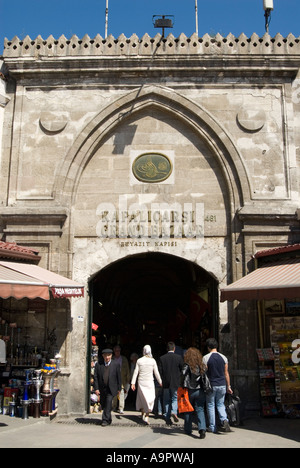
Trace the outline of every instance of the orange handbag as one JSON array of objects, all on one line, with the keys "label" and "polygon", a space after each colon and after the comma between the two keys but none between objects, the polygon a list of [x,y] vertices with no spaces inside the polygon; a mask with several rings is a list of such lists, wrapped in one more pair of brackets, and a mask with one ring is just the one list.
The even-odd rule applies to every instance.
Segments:
[{"label": "orange handbag", "polygon": [[177,392],[178,402],[178,411],[179,413],[192,412],[194,411],[194,409],[189,400],[188,391],[188,389],[186,388],[179,387]]}]

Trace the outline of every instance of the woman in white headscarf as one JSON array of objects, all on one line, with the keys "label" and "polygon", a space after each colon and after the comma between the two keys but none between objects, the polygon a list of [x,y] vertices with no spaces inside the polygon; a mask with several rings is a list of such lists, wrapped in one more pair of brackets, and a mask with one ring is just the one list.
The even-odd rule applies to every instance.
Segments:
[{"label": "woman in white headscarf", "polygon": [[137,360],[131,383],[132,390],[135,391],[136,387],[136,381],[138,380],[136,404],[136,409],[142,413],[142,417],[147,426],[149,423],[149,413],[152,412],[155,400],[155,394],[154,375],[160,386],[162,386],[162,382],[155,359],[152,356],[151,347],[147,344],[143,349],[143,357]]}]

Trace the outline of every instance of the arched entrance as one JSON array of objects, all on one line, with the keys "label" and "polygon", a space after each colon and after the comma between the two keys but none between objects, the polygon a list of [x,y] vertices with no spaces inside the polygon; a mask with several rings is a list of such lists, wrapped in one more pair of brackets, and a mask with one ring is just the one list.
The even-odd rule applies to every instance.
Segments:
[{"label": "arched entrance", "polygon": [[130,256],[112,263],[103,269],[92,278],[89,285],[91,305],[91,319],[99,328],[93,334],[100,351],[103,346],[119,344],[122,346],[122,353],[129,356],[133,352],[140,354],[145,344],[151,344],[154,356],[158,357],[165,352],[166,343],[171,339],[184,349],[190,346],[196,346],[203,351],[206,338],[217,333],[218,314],[217,283],[215,279],[199,266],[182,258],[167,254],[157,253],[146,253]]}]

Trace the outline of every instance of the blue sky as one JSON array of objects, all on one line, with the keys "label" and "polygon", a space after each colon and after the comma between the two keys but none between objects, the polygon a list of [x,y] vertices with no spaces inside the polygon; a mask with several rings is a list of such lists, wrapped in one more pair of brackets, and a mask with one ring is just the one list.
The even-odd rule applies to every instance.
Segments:
[{"label": "blue sky", "polygon": [[[73,34],[81,38],[87,33],[92,39],[98,33],[104,37],[105,33],[105,12],[106,0],[0,0],[0,54],[3,50],[4,36],[11,40],[15,35],[22,39],[28,34],[34,40],[39,34],[45,39],[51,34],[57,39],[63,34],[69,39]],[[135,32],[140,38],[147,32],[151,37],[162,30],[154,29],[152,19],[153,15],[174,15],[174,25],[173,29],[166,30],[167,35],[171,31],[177,38],[182,32],[189,36],[195,32],[195,0],[109,0],[109,11],[108,32],[116,38],[123,33],[129,38]],[[213,34],[219,33],[226,37],[230,32],[238,37],[243,32],[249,37],[254,32],[261,36],[265,33],[265,25],[263,5],[263,0],[198,0],[199,37],[206,33]],[[300,0],[274,0],[274,10],[271,17],[270,30],[270,35],[275,36],[278,32],[286,37],[291,32],[295,37],[300,37]]]}]

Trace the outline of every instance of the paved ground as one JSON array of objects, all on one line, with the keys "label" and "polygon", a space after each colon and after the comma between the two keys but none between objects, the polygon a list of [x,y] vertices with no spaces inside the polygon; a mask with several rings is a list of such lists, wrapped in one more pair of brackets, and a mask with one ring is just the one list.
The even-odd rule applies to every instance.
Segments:
[{"label": "paved ground", "polygon": [[[123,415],[114,414],[112,426],[101,427],[101,415],[92,415],[64,420],[57,418],[51,422],[46,418],[24,420],[17,418],[11,418],[6,415],[0,415],[0,448],[106,448],[105,456],[109,457],[121,453],[121,449],[143,448],[143,452],[150,455],[154,449],[163,449],[185,453],[184,449],[194,450],[200,448],[300,448],[300,420],[255,418],[244,421],[243,426],[233,427],[231,433],[212,434],[208,432],[205,439],[200,440],[196,427],[191,437],[184,434],[182,419],[179,424],[167,427],[163,420],[150,418],[150,426],[144,426],[135,412],[127,412]],[[137,455],[139,451],[133,450],[132,453]],[[154,457],[153,461],[162,462]],[[191,460],[184,460],[191,463]],[[146,453],[144,449],[149,449]]]}]

